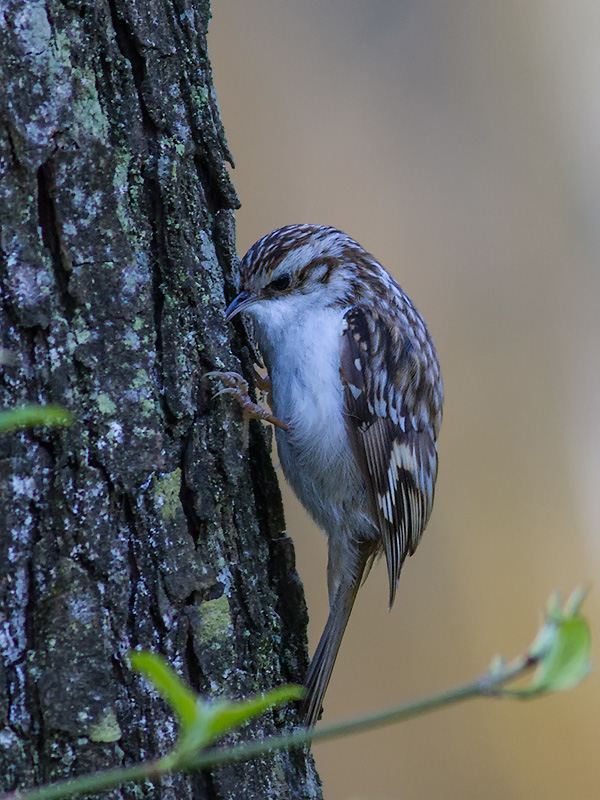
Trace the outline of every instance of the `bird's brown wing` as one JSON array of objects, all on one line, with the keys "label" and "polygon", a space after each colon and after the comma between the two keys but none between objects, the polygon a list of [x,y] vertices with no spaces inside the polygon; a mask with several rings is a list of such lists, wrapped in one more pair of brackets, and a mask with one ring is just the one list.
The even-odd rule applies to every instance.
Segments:
[{"label": "bird's brown wing", "polygon": [[415,551],[431,513],[437,469],[436,439],[441,417],[442,392],[437,357],[425,324],[412,305],[409,319],[399,313],[383,317],[377,310],[354,307],[345,315],[341,343],[341,377],[344,388],[346,421],[349,439],[370,496],[373,518],[380,531],[388,567],[390,608],[393,603],[401,568],[406,556]]}]

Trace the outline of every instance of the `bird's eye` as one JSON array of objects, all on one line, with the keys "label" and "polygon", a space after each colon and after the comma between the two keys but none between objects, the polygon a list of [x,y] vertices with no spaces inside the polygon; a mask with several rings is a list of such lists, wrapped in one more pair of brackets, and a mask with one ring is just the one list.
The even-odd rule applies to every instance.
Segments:
[{"label": "bird's eye", "polygon": [[286,289],[290,286],[291,282],[291,276],[287,273],[282,275],[268,284],[267,288],[273,290],[278,291],[282,291]]}]

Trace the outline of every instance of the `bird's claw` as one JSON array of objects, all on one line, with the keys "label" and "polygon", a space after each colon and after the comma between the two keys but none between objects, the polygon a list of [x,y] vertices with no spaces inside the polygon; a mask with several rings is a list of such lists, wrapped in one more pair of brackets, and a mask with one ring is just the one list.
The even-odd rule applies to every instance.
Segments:
[{"label": "bird's claw", "polygon": [[[241,406],[245,418],[254,418],[269,422],[274,425],[285,431],[289,431],[289,425],[276,417],[269,411],[253,401],[250,396],[248,383],[239,373],[233,372],[225,372],[213,371],[204,374],[204,378],[213,378],[221,381],[226,385],[214,394],[214,398],[228,393],[233,396]],[[267,382],[267,385],[270,389],[270,380],[261,378],[261,382]]]}]

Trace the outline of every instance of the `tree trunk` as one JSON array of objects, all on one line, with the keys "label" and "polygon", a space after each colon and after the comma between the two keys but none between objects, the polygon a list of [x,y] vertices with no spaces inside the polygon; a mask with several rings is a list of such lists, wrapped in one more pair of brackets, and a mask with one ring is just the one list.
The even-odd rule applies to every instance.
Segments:
[{"label": "tree trunk", "polygon": [[[239,204],[224,162],[229,158],[216,104],[206,46],[208,0],[0,0],[0,276],[2,345],[10,356],[0,375],[1,404],[5,409],[29,402],[59,402],[74,412],[73,427],[4,435],[0,441],[0,500],[4,524],[0,531],[0,787],[9,790],[161,755],[175,739],[174,721],[166,707],[127,666],[127,651],[139,646],[162,652],[197,691],[237,697],[302,678],[306,665],[305,607],[264,430],[253,422],[246,452],[239,409],[228,399],[213,400],[201,377],[206,370],[248,368],[249,356],[240,339],[233,353],[223,315],[225,286],[235,261],[233,211]],[[300,752],[142,786],[144,795],[163,798],[320,798],[314,765]],[[294,709],[273,711],[244,730],[243,737],[263,737],[295,721]],[[126,787],[111,796],[140,797],[140,787]]]}]

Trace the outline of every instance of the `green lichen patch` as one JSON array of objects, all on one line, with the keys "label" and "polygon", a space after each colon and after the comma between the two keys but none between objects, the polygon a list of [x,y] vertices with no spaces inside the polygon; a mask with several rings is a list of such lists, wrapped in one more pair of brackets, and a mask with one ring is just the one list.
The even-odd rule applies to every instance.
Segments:
[{"label": "green lichen patch", "polygon": [[229,602],[225,594],[221,597],[203,602],[198,608],[199,624],[197,630],[197,634],[200,640],[201,644],[209,646],[216,643],[226,640],[230,637],[232,630],[232,623]]},{"label": "green lichen patch", "polygon": [[179,495],[181,487],[181,469],[177,468],[173,472],[165,474],[160,478],[155,479],[153,488],[153,492],[156,506],[160,509],[160,513],[163,520],[168,521],[173,520],[181,506]]},{"label": "green lichen patch", "polygon": [[98,722],[89,726],[88,733],[90,739],[95,742],[114,742],[119,740],[122,736],[122,732],[118,723],[114,710],[109,707],[101,717]]},{"label": "green lichen patch", "polygon": [[97,398],[97,406],[100,412],[104,414],[112,416],[116,413],[116,406],[112,399],[105,393],[100,393]]}]

